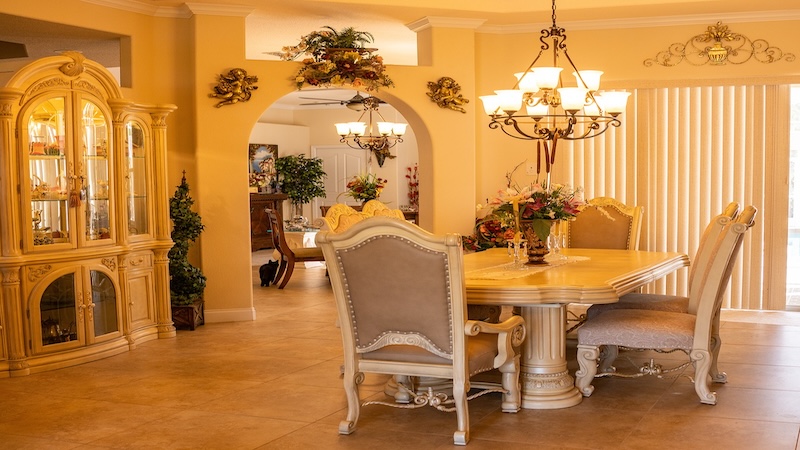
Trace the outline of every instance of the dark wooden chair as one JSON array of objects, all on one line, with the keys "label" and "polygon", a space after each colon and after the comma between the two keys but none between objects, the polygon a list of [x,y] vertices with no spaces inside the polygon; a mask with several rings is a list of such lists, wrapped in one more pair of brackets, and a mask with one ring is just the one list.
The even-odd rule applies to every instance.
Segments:
[{"label": "dark wooden chair", "polygon": [[324,261],[324,257],[321,249],[315,247],[299,248],[290,248],[285,237],[282,216],[275,210],[265,209],[270,221],[274,248],[281,254],[280,265],[273,284],[277,284],[280,279],[279,289],[283,289],[287,284],[293,273],[295,263],[300,262],[307,262],[311,261],[318,262]]}]

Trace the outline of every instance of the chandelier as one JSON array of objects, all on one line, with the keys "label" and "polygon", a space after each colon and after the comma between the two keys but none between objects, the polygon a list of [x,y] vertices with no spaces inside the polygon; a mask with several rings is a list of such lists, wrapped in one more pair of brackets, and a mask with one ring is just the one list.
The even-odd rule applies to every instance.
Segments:
[{"label": "chandelier", "polygon": [[[368,97],[362,100],[364,109],[356,122],[339,123],[335,124],[336,129],[341,138],[340,142],[347,144],[351,148],[368,150],[375,156],[381,168],[386,158],[396,158],[388,150],[403,141],[402,137],[405,133],[408,124],[387,122],[377,109],[380,101],[377,97]],[[377,134],[373,134],[374,128],[373,124],[377,126]],[[362,121],[367,114],[367,122]],[[376,115],[379,121],[374,121]]]},{"label": "chandelier", "polygon": [[[524,72],[516,73],[517,82],[512,89],[494,91],[495,95],[480,96],[485,111],[490,117],[489,129],[500,129],[507,135],[518,139],[556,142],[560,139],[573,140],[592,138],[604,133],[610,126],[619,127],[621,123],[618,117],[625,109],[629,92],[599,91],[601,71],[593,70],[578,70],[567,51],[565,30],[556,25],[556,1],[552,0],[552,27],[541,30],[540,40],[542,44],[537,56]],[[558,66],[562,58],[569,64],[564,66],[575,76],[576,86],[566,87],[561,78],[563,67]],[[533,67],[548,50],[552,50],[552,66]]]}]

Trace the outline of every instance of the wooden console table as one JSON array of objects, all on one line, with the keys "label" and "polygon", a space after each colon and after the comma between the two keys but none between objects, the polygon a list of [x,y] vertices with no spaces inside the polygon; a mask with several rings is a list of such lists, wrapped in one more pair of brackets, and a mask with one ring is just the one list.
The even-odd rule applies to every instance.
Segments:
[{"label": "wooden console table", "polygon": [[250,193],[250,214],[251,236],[251,251],[273,248],[271,229],[269,219],[264,209],[272,209],[283,212],[282,202],[289,197],[285,194],[272,194]]}]

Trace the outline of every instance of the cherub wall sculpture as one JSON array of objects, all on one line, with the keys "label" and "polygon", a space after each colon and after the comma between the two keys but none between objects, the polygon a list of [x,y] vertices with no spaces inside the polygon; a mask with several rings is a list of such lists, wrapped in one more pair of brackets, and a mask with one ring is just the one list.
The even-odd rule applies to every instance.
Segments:
[{"label": "cherub wall sculpture", "polygon": [[446,108],[464,113],[467,111],[462,106],[470,101],[464,97],[459,93],[461,89],[460,85],[451,77],[442,77],[436,82],[428,82],[428,87],[430,91],[426,94],[442,108]]},{"label": "cherub wall sculpture", "polygon": [[218,108],[224,105],[230,105],[235,103],[248,101],[251,97],[251,91],[258,89],[258,87],[254,85],[258,80],[257,76],[248,76],[246,70],[239,68],[234,68],[229,71],[227,75],[223,74],[219,75],[219,84],[213,88],[214,92],[209,97],[221,99],[215,106]]}]

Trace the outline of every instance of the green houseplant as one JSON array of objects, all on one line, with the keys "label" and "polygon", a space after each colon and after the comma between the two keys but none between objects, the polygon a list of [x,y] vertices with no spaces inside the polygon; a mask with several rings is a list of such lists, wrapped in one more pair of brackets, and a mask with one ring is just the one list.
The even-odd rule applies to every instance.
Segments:
[{"label": "green houseplant", "polygon": [[189,246],[199,237],[204,228],[199,214],[191,209],[195,201],[189,196],[189,186],[186,180],[185,173],[170,202],[170,217],[173,223],[171,237],[174,243],[168,254],[169,259],[170,293],[173,315],[173,321],[176,327],[193,329],[204,322],[203,295],[206,284],[206,278],[198,267],[193,266],[188,259]]},{"label": "green houseplant", "polygon": [[295,208],[296,215],[302,216],[302,205],[307,204],[317,197],[325,197],[324,178],[326,174],[323,169],[323,160],[319,158],[308,158],[302,155],[290,155],[277,158],[275,165],[281,191],[287,195]]}]

